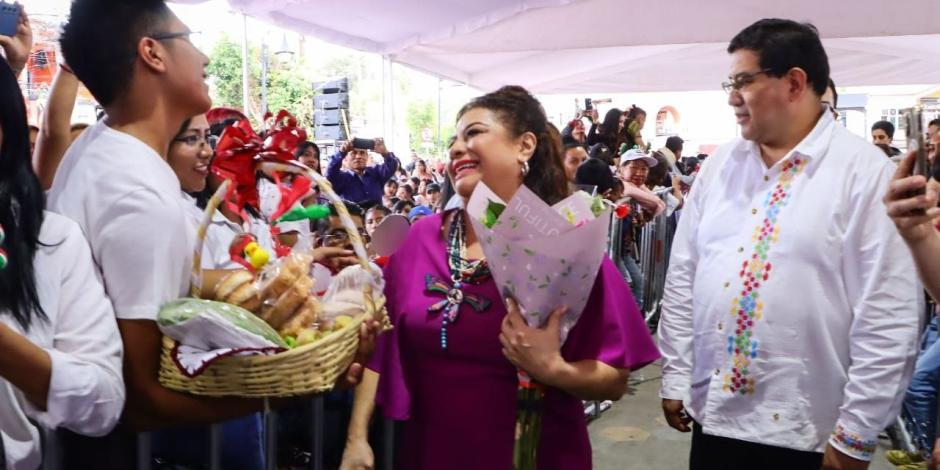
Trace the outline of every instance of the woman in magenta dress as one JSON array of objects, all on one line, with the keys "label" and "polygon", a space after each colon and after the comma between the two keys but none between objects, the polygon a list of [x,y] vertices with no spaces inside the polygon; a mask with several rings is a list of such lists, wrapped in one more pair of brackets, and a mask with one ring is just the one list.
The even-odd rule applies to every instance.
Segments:
[{"label": "woman in magenta dress", "polygon": [[[518,367],[546,386],[538,469],[578,470],[591,468],[591,451],[581,400],[619,399],[625,393],[628,374],[660,357],[630,292],[613,263],[605,258],[580,320],[571,331],[565,344],[561,346],[555,317],[543,328],[526,327],[514,303],[505,301],[490,276],[479,244],[461,208],[423,219],[413,226],[408,239],[385,267],[387,307],[395,329],[379,338],[375,354],[358,390],[342,469],[372,469],[374,458],[366,437],[374,403],[380,405],[387,417],[403,421],[397,452],[397,468],[411,470],[512,469]],[[451,147],[448,174],[459,196],[466,200],[480,180],[507,202],[523,183],[551,205],[568,196],[560,142],[550,137],[546,116],[539,102],[521,87],[507,87],[471,101],[459,114],[455,140]],[[462,300],[457,318],[445,323],[438,308],[445,295],[429,287],[434,284],[459,291],[458,300]]]}]

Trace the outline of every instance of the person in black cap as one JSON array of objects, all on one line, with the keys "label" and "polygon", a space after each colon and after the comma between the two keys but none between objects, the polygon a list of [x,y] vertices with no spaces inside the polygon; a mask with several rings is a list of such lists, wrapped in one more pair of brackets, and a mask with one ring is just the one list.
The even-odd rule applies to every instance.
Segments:
[{"label": "person in black cap", "polygon": [[611,200],[619,199],[620,195],[614,193],[617,193],[618,181],[614,176],[609,166],[603,160],[592,158],[586,161],[578,167],[575,176],[575,184],[583,186],[592,186],[596,188],[595,194]]},{"label": "person in black cap", "polygon": [[602,143],[598,143],[591,146],[588,150],[588,154],[590,159],[598,159],[604,162],[609,166],[616,166],[614,161],[613,154],[609,147]]},{"label": "person in black cap", "polygon": [[429,207],[436,211],[440,208],[440,204],[441,188],[440,184],[436,183],[431,183],[427,185],[426,192],[426,200]]}]

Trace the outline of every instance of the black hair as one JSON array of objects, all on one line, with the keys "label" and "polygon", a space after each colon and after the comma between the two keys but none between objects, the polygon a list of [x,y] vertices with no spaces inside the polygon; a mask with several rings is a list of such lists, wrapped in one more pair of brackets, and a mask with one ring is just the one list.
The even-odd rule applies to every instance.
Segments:
[{"label": "black hair", "polygon": [[[361,217],[364,215],[364,211],[360,205],[356,203],[347,200],[343,200],[343,204],[344,204],[346,208],[348,213],[352,216],[357,216]],[[328,206],[330,210],[331,216],[338,216],[338,213],[334,204],[329,202]]]},{"label": "black hair", "polygon": [[877,129],[883,130],[887,134],[888,138],[893,140],[893,138],[895,131],[895,126],[891,122],[882,120],[883,121],[878,121],[873,124],[871,128],[872,132]]},{"label": "black hair", "polygon": [[928,127],[931,126],[940,127],[940,118],[937,118],[932,120],[928,123]]},{"label": "black hair", "polygon": [[567,147],[571,142],[577,142],[575,138],[574,138],[572,134],[574,129],[572,123],[575,121],[570,121],[572,122],[567,123],[561,131],[561,136],[562,144]]},{"label": "black hair", "polygon": [[32,169],[29,141],[29,132],[25,102],[14,72],[5,60],[0,59],[0,96],[4,105],[0,107],[0,127],[2,134],[0,145],[0,224],[6,233],[2,246],[7,253],[8,265],[0,271],[0,311],[9,312],[24,330],[28,330],[35,316],[43,320],[48,318],[40,303],[34,267],[35,255],[40,245],[39,236],[44,217],[45,195],[38,179]]},{"label": "black hair", "polygon": [[637,119],[641,115],[647,115],[646,111],[640,108],[635,105],[631,105],[631,108],[627,111],[625,113],[627,120],[633,120]]},{"label": "black hair", "polygon": [[606,145],[602,143],[592,145],[588,151],[590,159],[598,159],[604,162],[609,165],[613,165],[613,161],[614,157],[613,153]]},{"label": "black hair", "polygon": [[678,136],[672,136],[666,139],[665,147],[674,153],[677,159],[682,157],[680,154],[685,140]]},{"label": "black hair", "polygon": [[127,2],[108,0],[73,0],[68,20],[62,31],[60,42],[64,56],[77,77],[89,90],[99,103],[106,107],[126,93],[132,80],[133,72],[138,53],[137,48],[142,38],[159,32],[172,14],[163,0],[138,0]]},{"label": "black hair", "polygon": [[440,206],[442,210],[455,195],[456,193],[455,189],[449,177],[444,179],[444,181],[441,187]]},{"label": "black hair", "polygon": [[404,184],[398,187],[401,188],[405,188],[409,195],[414,196],[415,192],[415,188],[414,188],[409,184]]},{"label": "black hair", "polygon": [[557,203],[569,195],[568,180],[564,168],[562,147],[559,133],[549,125],[544,109],[539,101],[525,89],[519,86],[504,86],[498,90],[473,99],[462,108],[458,114],[458,119],[468,111],[479,108],[486,109],[496,114],[501,123],[514,138],[529,132],[535,134],[537,143],[535,151],[528,162],[529,170],[523,179],[523,183],[544,201],[550,204]]},{"label": "black hair", "polygon": [[599,195],[603,194],[614,188],[616,179],[613,174],[609,166],[601,160],[597,159],[588,159],[577,168],[575,176],[575,184],[584,185],[595,186]]},{"label": "black hair", "polygon": [[[364,213],[366,213],[361,206],[353,202],[346,200],[342,200],[350,216],[356,216],[362,219],[363,224],[365,221]],[[315,225],[316,231],[320,237],[324,236],[331,226],[331,221],[327,218],[316,220]],[[330,217],[337,217],[339,214],[333,202],[331,202],[326,204],[330,211]]]},{"label": "black hair", "polygon": [[415,187],[416,188],[419,184],[420,186],[420,178],[416,177],[412,177],[411,176],[410,181]]},{"label": "black hair", "polygon": [[385,182],[384,185],[385,186],[391,185],[395,186],[396,190],[399,186],[399,183],[393,178],[391,178]]},{"label": "black hair", "polygon": [[[572,140],[572,141],[563,142],[565,152],[574,148],[581,148],[587,151],[587,149],[585,145],[576,141]],[[597,145],[601,145],[603,144],[599,144]]]},{"label": "black hair", "polygon": [[176,135],[175,134],[175,138],[179,138],[186,132],[190,125],[192,121],[192,118],[188,118],[183,121],[183,122]]},{"label": "black hair", "polygon": [[635,142],[638,133],[631,131],[631,124],[641,116],[647,115],[646,111],[640,108],[635,105],[631,105],[631,108],[624,113],[625,119],[623,127],[619,134],[617,134],[617,139],[613,148],[618,153],[622,147],[622,144],[626,144],[628,149],[636,146]]},{"label": "black hair", "polygon": [[397,214],[402,212],[405,207],[415,208],[416,204],[412,201],[400,200],[393,206],[393,212]]},{"label": "black hair", "polygon": [[561,139],[563,146],[565,150],[578,146],[583,145],[577,141],[570,133],[566,134],[563,131]]},{"label": "black hair", "polygon": [[617,108],[613,108],[606,113],[600,125],[601,134],[599,138],[598,142],[602,143],[608,147],[608,149],[615,149],[618,138],[617,134],[619,129],[620,119],[623,114],[623,111]]},{"label": "black hair", "polygon": [[798,67],[806,73],[807,79],[817,96],[823,96],[830,80],[830,71],[827,54],[821,42],[817,29],[810,23],[799,23],[791,20],[771,18],[759,20],[738,33],[731,41],[727,49],[729,54],[741,49],[753,51],[759,56],[759,66],[770,77],[782,77],[793,68]]},{"label": "black hair", "polygon": [[379,212],[384,216],[390,215],[392,213],[392,209],[380,204],[378,204],[373,206],[365,212],[367,215],[372,213]]},{"label": "black hair", "polygon": [[832,91],[833,97],[833,101],[831,104],[833,109],[837,109],[838,107],[838,93],[836,89],[836,86],[833,79],[830,76],[828,86]]},{"label": "black hair", "polygon": [[671,183],[668,175],[669,161],[660,151],[654,151],[649,155],[657,160],[657,164],[649,168],[646,182],[648,186],[669,186]]},{"label": "black hair", "polygon": [[316,143],[309,141],[305,141],[300,143],[294,153],[294,157],[298,158],[303,155],[308,148],[313,148],[316,152],[318,158],[320,157],[321,153],[320,149]]}]

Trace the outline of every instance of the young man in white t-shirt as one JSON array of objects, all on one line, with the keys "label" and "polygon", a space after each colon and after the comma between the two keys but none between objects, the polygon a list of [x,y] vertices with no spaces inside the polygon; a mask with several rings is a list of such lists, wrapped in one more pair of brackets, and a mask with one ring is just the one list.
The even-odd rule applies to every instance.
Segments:
[{"label": "young man in white t-shirt", "polygon": [[[62,50],[72,69],[105,109],[107,117],[89,129],[70,147],[49,194],[49,208],[76,221],[86,236],[115,311],[125,348],[125,378],[128,398],[123,425],[138,431],[175,426],[214,423],[263,409],[263,401],[237,398],[203,398],[171,391],[159,385],[158,374],[161,334],[155,321],[160,305],[187,294],[195,235],[189,228],[178,181],[166,160],[166,151],[184,119],[206,112],[211,104],[204,76],[209,59],[190,42],[191,31],[159,0],[141,0],[127,3],[104,0],[75,0],[61,39]],[[128,444],[133,442],[131,434],[111,438],[110,448],[122,447],[123,459],[90,454],[88,464],[103,469],[106,463],[128,469]],[[345,379],[354,383],[362,372],[359,363],[351,367]],[[104,449],[82,445],[85,453],[96,454]],[[364,335],[363,350],[369,349],[371,335]],[[76,464],[80,456],[69,456],[70,463]]]}]

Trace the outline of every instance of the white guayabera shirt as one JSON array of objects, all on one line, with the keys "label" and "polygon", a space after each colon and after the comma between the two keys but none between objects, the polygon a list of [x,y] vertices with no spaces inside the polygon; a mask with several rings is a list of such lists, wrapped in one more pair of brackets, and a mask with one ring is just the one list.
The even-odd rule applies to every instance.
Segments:
[{"label": "white guayabera shirt", "polygon": [[870,461],[879,433],[896,417],[913,368],[923,295],[910,254],[889,218],[881,201],[896,167],[880,150],[836,124],[825,111],[810,134],[781,161],[767,169],[754,142],[738,139],[718,149],[704,164],[684,208],[673,245],[659,333],[664,365],[661,397],[683,400],[690,414],[708,434],[800,450],[822,452],[828,443],[849,456]]}]

